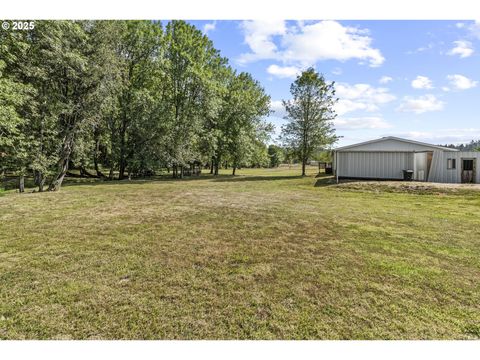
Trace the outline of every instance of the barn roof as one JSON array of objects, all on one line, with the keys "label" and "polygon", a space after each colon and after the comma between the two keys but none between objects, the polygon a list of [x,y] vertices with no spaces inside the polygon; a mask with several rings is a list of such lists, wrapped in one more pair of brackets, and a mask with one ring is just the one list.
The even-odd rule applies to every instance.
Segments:
[{"label": "barn roof", "polygon": [[363,142],[346,146],[340,147],[333,150],[340,151],[352,149],[366,145],[384,142],[391,141],[391,140],[407,144],[416,145],[444,151],[459,151],[459,150],[446,147],[442,146],[434,145],[422,142],[391,136],[388,136],[377,139]]}]

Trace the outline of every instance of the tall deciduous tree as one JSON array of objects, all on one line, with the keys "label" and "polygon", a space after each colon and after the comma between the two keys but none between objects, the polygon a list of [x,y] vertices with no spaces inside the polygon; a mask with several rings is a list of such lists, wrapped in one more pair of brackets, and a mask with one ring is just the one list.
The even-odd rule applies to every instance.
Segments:
[{"label": "tall deciduous tree", "polygon": [[291,86],[290,91],[292,96],[292,100],[282,100],[287,114],[284,118],[289,122],[282,127],[282,132],[281,137],[286,147],[293,149],[296,155],[302,164],[302,176],[306,176],[306,165],[312,154],[317,150],[332,144],[337,140],[332,123],[336,116],[333,107],[337,100],[335,97],[334,83],[327,83],[322,75],[317,73],[312,67],[301,73]]},{"label": "tall deciduous tree", "polygon": [[164,98],[166,108],[167,135],[166,152],[168,156],[167,163],[173,167],[173,177],[183,177],[183,168],[193,161],[199,160],[202,144],[200,137],[206,119],[211,118],[216,104],[214,95],[217,82],[215,78],[218,68],[224,66],[226,61],[213,46],[212,42],[195,27],[183,21],[172,21],[166,26],[165,43],[165,70],[162,79],[165,87]]},{"label": "tall deciduous tree", "polygon": [[268,153],[270,161],[270,167],[274,168],[279,166],[285,158],[284,151],[281,147],[277,145],[271,144],[268,148]]},{"label": "tall deciduous tree", "polygon": [[78,176],[68,169],[80,169],[80,176],[108,177],[103,169],[110,168],[108,178],[112,179],[118,169],[118,178],[151,174],[166,167],[174,169],[173,175],[182,177],[184,167],[213,159],[216,165],[216,173],[221,163],[233,165],[233,173],[238,166],[263,163],[266,152],[265,139],[271,128],[262,119],[268,114],[269,98],[259,83],[246,73],[236,74],[206,36],[193,26],[182,21],[173,21],[167,24],[165,32],[159,22],[145,21],[37,21],[34,28],[19,32],[0,31],[0,166],[4,172],[33,175],[40,192],[48,184],[49,191],[59,190],[65,176]]},{"label": "tall deciduous tree", "polygon": [[239,74],[231,73],[227,84],[222,103],[221,109],[218,115],[218,128],[217,147],[215,155],[215,174],[217,175],[220,164],[226,156],[231,160],[233,168],[233,175],[235,175],[236,168],[240,166],[252,152],[252,144],[257,140],[263,137],[272,130],[271,126],[263,121],[264,117],[269,114],[269,108],[270,98],[265,92],[258,82],[252,78],[250,74],[243,72]]},{"label": "tall deciduous tree", "polygon": [[15,171],[19,176],[19,188],[20,192],[24,192],[24,177],[27,170],[28,163],[27,144],[28,139],[22,131],[27,121],[22,115],[21,109],[29,99],[32,91],[30,87],[21,83],[13,77],[7,77],[4,73],[6,65],[4,61],[0,59],[0,176],[8,169]]},{"label": "tall deciduous tree", "polygon": [[[127,21],[122,33],[118,51],[121,63],[122,81],[118,103],[117,121],[113,124],[112,129],[116,135],[113,141],[119,169],[119,179],[123,179],[129,165],[132,161],[139,148],[150,141],[150,135],[156,135],[156,129],[146,124],[152,119],[152,109],[155,105],[153,92],[159,75],[156,69],[156,63],[162,60],[162,39],[163,33],[161,24],[148,21]],[[144,129],[144,132],[139,132],[138,129]],[[151,134],[144,134],[148,130]]]}]

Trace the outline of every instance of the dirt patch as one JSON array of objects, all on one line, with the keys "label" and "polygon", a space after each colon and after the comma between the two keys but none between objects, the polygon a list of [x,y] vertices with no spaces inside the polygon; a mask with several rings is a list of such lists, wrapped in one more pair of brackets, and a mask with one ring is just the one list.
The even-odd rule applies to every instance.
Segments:
[{"label": "dirt patch", "polygon": [[462,195],[471,192],[476,192],[480,191],[480,184],[457,184],[435,183],[395,181],[370,181],[348,180],[341,180],[340,184],[336,185],[338,189],[347,189],[363,191],[384,192],[400,192],[422,194],[460,194]]}]

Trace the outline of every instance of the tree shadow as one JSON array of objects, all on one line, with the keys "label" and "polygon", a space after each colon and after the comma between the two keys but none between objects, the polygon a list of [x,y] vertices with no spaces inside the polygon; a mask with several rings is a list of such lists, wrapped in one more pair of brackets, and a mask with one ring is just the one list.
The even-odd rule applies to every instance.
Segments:
[{"label": "tree shadow", "polygon": [[190,177],[178,178],[174,178],[170,175],[159,175],[146,178],[122,179],[124,180],[112,179],[114,180],[106,179],[72,178],[69,178],[65,180],[62,186],[71,186],[88,185],[92,186],[103,185],[130,185],[134,184],[139,185],[155,183],[162,182],[179,182],[201,180],[205,180],[213,178],[213,175],[194,176]]},{"label": "tree shadow", "polygon": [[215,178],[211,181],[216,182],[239,182],[258,181],[262,181],[285,180],[300,179],[303,177],[300,175],[286,175],[282,176],[280,175],[276,176],[272,176],[264,175],[266,176],[256,175],[235,175],[237,176],[229,175],[225,175],[219,178]]},{"label": "tree shadow", "polygon": [[337,185],[335,177],[331,175],[320,174],[316,176],[317,180],[315,183],[314,187],[325,187],[335,185]]},{"label": "tree shadow", "polygon": [[260,181],[290,180],[297,179],[301,179],[302,175],[279,175],[275,176],[263,175],[238,175],[222,174],[220,175],[206,174],[201,175],[174,179],[169,175],[162,175],[145,178],[117,180],[96,179],[80,178],[67,178],[62,186],[68,187],[69,186],[82,186],[86,185],[90,186],[107,185],[121,185],[134,184],[138,185],[164,182],[169,183],[188,182],[200,180],[205,180],[215,182],[237,182]]}]

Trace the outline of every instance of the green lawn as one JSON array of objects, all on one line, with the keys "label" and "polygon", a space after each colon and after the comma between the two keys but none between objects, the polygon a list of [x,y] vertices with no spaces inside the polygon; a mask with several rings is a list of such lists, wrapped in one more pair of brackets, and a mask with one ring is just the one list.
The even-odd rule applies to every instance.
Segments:
[{"label": "green lawn", "polygon": [[239,176],[202,177],[198,179],[70,184],[57,193],[18,194],[9,190],[0,197],[0,339],[173,339],[451,339],[480,338],[480,196],[478,192],[440,190],[419,192],[392,190],[388,187],[335,185],[326,177],[315,178],[313,167],[308,177],[298,177],[299,169],[238,170]]}]

